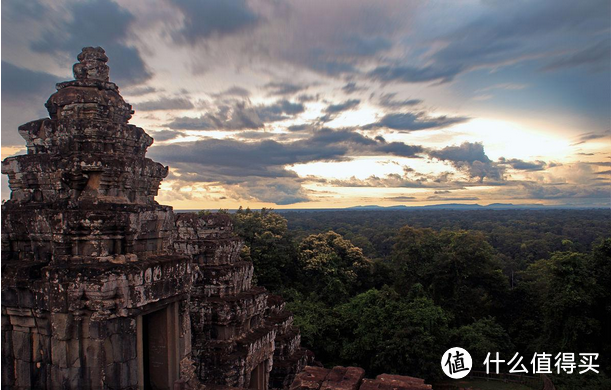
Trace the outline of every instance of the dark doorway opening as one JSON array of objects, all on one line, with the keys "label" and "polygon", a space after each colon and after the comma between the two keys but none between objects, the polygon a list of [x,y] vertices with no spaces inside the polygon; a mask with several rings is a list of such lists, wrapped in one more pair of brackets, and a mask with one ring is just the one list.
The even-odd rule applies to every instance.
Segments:
[{"label": "dark doorway opening", "polygon": [[264,390],[267,389],[266,378],[266,362],[261,362],[251,373],[249,388],[252,389]]},{"label": "dark doorway opening", "polygon": [[169,352],[170,344],[168,338],[168,309],[162,309],[143,316],[142,328],[143,348],[144,389],[149,390],[162,390],[170,389],[170,371]]}]

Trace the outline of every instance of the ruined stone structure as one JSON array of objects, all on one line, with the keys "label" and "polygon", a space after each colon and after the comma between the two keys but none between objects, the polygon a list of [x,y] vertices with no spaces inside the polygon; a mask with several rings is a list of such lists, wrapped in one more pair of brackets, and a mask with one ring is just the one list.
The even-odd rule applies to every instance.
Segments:
[{"label": "ruined stone structure", "polygon": [[109,78],[108,59],[101,48],[84,48],[73,68],[75,80],[57,84],[57,92],[45,103],[50,117],[20,125],[19,132],[26,140],[27,154],[4,159],[1,172],[8,175],[12,198],[2,206],[2,387],[10,389],[125,389],[148,388],[162,389],[199,387],[199,383],[256,388],[287,388],[308,360],[308,354],[300,345],[300,336],[280,298],[269,294],[264,288],[252,286],[253,264],[240,258],[241,241],[233,235],[230,218],[220,215],[174,214],[171,207],[159,205],[154,199],[168,168],[145,157],[146,150],[154,141],[143,129],[127,123],[133,112]]},{"label": "ruined stone structure", "polygon": [[364,378],[365,374],[363,368],[351,367],[335,367],[332,369],[328,369],[320,367],[307,367],[295,377],[294,383],[290,386],[290,390],[421,390],[432,389],[431,385],[425,384],[423,379],[406,376],[383,374],[377,376],[376,379],[370,379]]}]

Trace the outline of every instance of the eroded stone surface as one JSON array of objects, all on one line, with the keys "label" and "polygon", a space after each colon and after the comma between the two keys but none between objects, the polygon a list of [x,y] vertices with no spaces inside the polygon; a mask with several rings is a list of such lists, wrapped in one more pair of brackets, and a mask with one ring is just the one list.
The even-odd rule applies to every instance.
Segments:
[{"label": "eroded stone surface", "polygon": [[383,374],[377,376],[376,379],[370,379],[364,378],[365,372],[362,368],[352,367],[343,367],[339,366],[332,369],[328,369],[320,367],[313,367],[307,366],[304,370],[299,373],[290,387],[290,390],[420,390],[431,389],[432,386],[424,383],[424,379],[406,376]]},{"label": "eroded stone surface", "polygon": [[147,315],[164,311],[169,343],[165,347],[170,368],[167,375],[174,388],[193,389],[213,385],[219,388],[248,387],[255,376],[267,387],[285,388],[312,357],[300,346],[299,331],[292,324],[292,315],[285,311],[281,297],[271,296],[264,288],[252,286],[253,264],[240,258],[241,240],[234,235],[230,217],[223,215],[174,214],[172,207],[159,205],[154,199],[168,168],[145,157],[152,140],[143,129],[128,123],[133,112],[109,78],[108,58],[102,48],[84,48],[73,68],[75,80],[57,84],[57,92],[45,103],[50,117],[30,122],[18,128],[26,143],[28,154],[4,159],[1,172],[8,175],[12,198],[2,205],[2,386],[15,388],[80,389],[135,389],[144,386]]}]

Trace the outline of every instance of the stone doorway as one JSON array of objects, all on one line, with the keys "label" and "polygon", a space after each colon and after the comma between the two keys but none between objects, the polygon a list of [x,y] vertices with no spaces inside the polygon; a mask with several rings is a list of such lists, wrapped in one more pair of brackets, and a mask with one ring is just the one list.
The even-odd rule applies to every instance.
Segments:
[{"label": "stone doorway", "polygon": [[261,363],[251,372],[249,388],[252,389],[263,390],[267,389],[267,362],[265,361]]},{"label": "stone doorway", "polygon": [[178,345],[177,320],[178,316],[176,303],[141,316],[138,321],[139,341],[140,389],[147,390],[168,390],[173,388],[173,384],[178,378],[178,364],[177,351]]}]

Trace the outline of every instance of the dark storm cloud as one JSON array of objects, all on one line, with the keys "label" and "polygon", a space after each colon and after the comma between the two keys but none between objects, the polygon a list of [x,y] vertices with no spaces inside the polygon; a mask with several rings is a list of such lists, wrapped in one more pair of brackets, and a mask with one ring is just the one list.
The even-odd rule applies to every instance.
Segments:
[{"label": "dark storm cloud", "polygon": [[[311,134],[308,138],[287,142],[280,142],[268,139],[246,142],[234,139],[209,139],[188,143],[179,143],[160,145],[152,148],[150,153],[152,157],[172,166],[176,180],[209,183],[221,183],[243,198],[251,197],[280,204],[290,204],[308,199],[297,174],[285,167],[296,164],[320,161],[346,161],[358,156],[390,155],[412,157],[423,151],[423,147],[398,143],[385,143],[362,135],[347,129],[338,130],[320,129]],[[279,191],[276,197],[271,194],[274,189]]]},{"label": "dark storm cloud", "polygon": [[349,82],[343,86],[342,89],[346,94],[351,94],[358,91],[366,90],[368,88],[357,86],[358,85],[354,82]]},{"label": "dark storm cloud", "polygon": [[599,0],[584,2],[575,2],[571,0],[527,2],[520,1],[512,2],[493,1],[487,3],[480,17],[442,36],[432,37],[429,43],[436,42],[443,44],[442,48],[434,52],[428,57],[425,65],[415,63],[393,62],[379,65],[367,75],[371,78],[384,82],[397,81],[409,83],[432,82],[442,83],[451,81],[459,74],[482,67],[495,67],[543,56],[554,56],[554,49],[561,48],[566,49],[567,39],[579,36],[583,40],[575,46],[581,51],[567,57],[560,58],[547,66],[547,70],[584,64],[608,64],[608,45],[605,53],[605,42],[582,51],[582,42],[592,35],[608,29],[609,25],[610,3],[606,0]]},{"label": "dark storm cloud", "polygon": [[4,0],[2,3],[2,18],[5,19],[17,21],[23,21],[29,19],[34,19],[48,11],[48,7],[37,0],[31,0],[27,1],[19,0]]},{"label": "dark storm cloud", "polygon": [[262,128],[268,123],[290,119],[303,112],[306,109],[302,103],[295,103],[285,99],[279,100],[273,104],[267,105],[253,106],[248,99],[238,99],[229,98],[225,99],[218,99],[212,103],[209,111],[197,118],[187,117],[178,117],[165,125],[172,129],[185,130],[222,130],[226,131],[239,130],[253,130]]},{"label": "dark storm cloud", "polygon": [[374,36],[370,37],[358,35],[353,35],[351,36],[346,36],[340,48],[336,53],[339,55],[352,57],[357,56],[362,56],[367,57],[372,56],[382,51],[389,50],[392,46],[392,42],[388,37],[380,36]]},{"label": "dark storm cloud", "polygon": [[357,107],[360,103],[360,100],[356,99],[352,99],[338,104],[332,104],[326,107],[324,111],[325,115],[318,120],[321,122],[328,122],[334,119],[336,116],[345,111],[347,111]]},{"label": "dark storm cloud", "polygon": [[471,178],[478,178],[481,183],[485,178],[490,180],[503,181],[504,168],[500,165],[490,160],[484,151],[483,143],[475,143],[465,142],[457,146],[450,146],[436,150],[429,150],[429,156],[443,161],[447,161],[458,170],[466,173]]},{"label": "dark storm cloud", "polygon": [[338,77],[344,74],[351,74],[358,73],[358,70],[352,63],[344,61],[338,60],[331,60],[320,58],[318,54],[313,56],[314,57],[311,61],[309,65],[311,69],[320,73],[325,74],[329,76]]},{"label": "dark storm cloud", "polygon": [[240,199],[255,200],[260,200],[266,202],[274,203],[278,205],[288,205],[310,201],[311,199],[301,185],[300,180],[285,179],[281,180],[275,179],[257,179],[238,184],[229,187],[230,192],[234,194],[236,198]]},{"label": "dark storm cloud", "polygon": [[306,85],[295,84],[287,82],[271,82],[264,85],[264,88],[268,90],[268,95],[291,95],[303,91],[309,87]]},{"label": "dark storm cloud", "polygon": [[263,128],[264,124],[259,117],[255,109],[248,100],[224,100],[216,103],[215,108],[197,118],[185,117],[179,117],[166,124],[170,129],[187,130],[250,130]]},{"label": "dark storm cloud", "polygon": [[45,72],[34,71],[14,65],[3,60],[1,63],[1,76],[2,102],[6,99],[19,99],[35,101],[45,99],[43,98],[55,92],[55,85],[62,78]]},{"label": "dark storm cloud", "polygon": [[396,108],[414,106],[423,102],[419,99],[413,99],[397,100],[395,99],[396,93],[388,93],[380,96],[379,104],[384,107],[392,108]]},{"label": "dark storm cloud", "polygon": [[48,115],[44,105],[45,98],[55,92],[55,84],[63,78],[44,72],[37,72],[2,61],[1,66],[2,112],[2,121],[1,126],[3,146],[16,145],[23,145],[24,141],[17,131],[18,126],[28,121]]},{"label": "dark storm cloud", "polygon": [[161,130],[159,131],[149,131],[149,135],[153,137],[155,141],[160,141],[158,142],[174,139],[185,135],[183,132],[171,130]]},{"label": "dark storm cloud", "polygon": [[517,170],[532,171],[538,171],[545,170],[548,166],[546,162],[538,160],[534,161],[526,161],[519,159],[506,159],[502,157],[499,160],[499,164],[508,165]]},{"label": "dark storm cloud", "polygon": [[313,131],[317,129],[317,127],[311,124],[301,123],[303,124],[292,125],[287,127],[287,131],[288,130],[292,132],[298,132]]},{"label": "dark storm cloud", "polygon": [[87,46],[102,46],[105,50],[110,59],[111,73],[111,79],[126,85],[140,83],[149,79],[151,75],[147,69],[137,49],[127,45],[125,41],[129,34],[129,29],[135,18],[130,12],[111,0],[95,0],[70,4],[70,18],[64,22],[57,24],[55,28],[48,30],[42,35],[42,39],[31,44],[31,49],[38,52],[56,54],[60,52],[76,57],[81,48]]},{"label": "dark storm cloud", "polygon": [[424,150],[419,146],[408,145],[401,142],[392,142],[390,143],[380,143],[377,148],[377,150],[386,154],[405,157],[416,157],[416,154],[420,153]]},{"label": "dark storm cloud", "polygon": [[[283,166],[316,161],[342,161],[357,155],[375,155],[384,154],[386,145],[392,145],[396,143],[384,144],[349,130],[341,130],[321,129],[306,139],[286,143],[282,143],[272,140],[267,140],[252,142],[244,142],[231,139],[209,139],[189,143],[158,146],[151,153],[166,163],[201,164],[219,172],[241,176],[251,175],[264,177],[280,173],[284,176],[295,176],[292,172],[284,171]],[[403,156],[413,156],[423,150],[420,146],[415,146],[402,144],[404,148],[397,148],[388,154]]]},{"label": "dark storm cloud", "polygon": [[134,109],[142,111],[169,110],[186,110],[194,108],[193,104],[190,100],[186,98],[176,97],[161,97],[157,99],[136,104]]},{"label": "dark storm cloud", "polygon": [[449,117],[447,116],[431,117],[422,112],[417,113],[395,113],[387,114],[378,121],[362,127],[364,130],[384,128],[405,131],[412,131],[444,128],[456,124],[468,121],[471,118],[465,117]]},{"label": "dark storm cloud", "polygon": [[334,114],[349,110],[355,108],[360,104],[360,100],[356,99],[352,99],[346,101],[342,103],[329,105],[324,111],[325,113],[330,114]]},{"label": "dark storm cloud", "polygon": [[265,122],[273,122],[288,119],[300,113],[304,112],[305,108],[302,103],[294,103],[289,101],[285,99],[283,99],[271,105],[267,106],[261,106],[257,108],[257,112],[261,120]]},{"label": "dark storm cloud", "polygon": [[372,71],[367,74],[370,78],[384,82],[398,81],[408,83],[416,83],[436,81],[443,82],[450,82],[454,77],[465,69],[463,66],[458,66],[438,67],[434,66],[418,67],[395,64],[393,65],[385,65],[377,67]]},{"label": "dark storm cloud", "polygon": [[173,32],[173,37],[176,42],[182,43],[186,42],[192,45],[211,37],[218,37],[233,34],[244,30],[254,26],[259,22],[259,18],[248,5],[245,0],[171,0],[171,3],[175,5],[184,15],[184,25],[178,30]]},{"label": "dark storm cloud", "polygon": [[474,162],[478,161],[485,162],[492,162],[485,153],[484,148],[482,143],[477,143],[465,142],[458,146],[450,146],[437,150],[433,150],[429,152],[430,156],[442,160],[455,161]]},{"label": "dark storm cloud", "polygon": [[201,172],[200,167],[206,167],[203,175],[212,174],[227,176],[227,181],[231,182],[231,178],[237,178],[249,176],[268,177],[296,177],[295,173],[284,169],[284,166],[313,161],[343,160],[348,150],[346,146],[334,144],[321,145],[317,142],[306,142],[281,143],[271,140],[265,140],[253,142],[245,142],[229,139],[207,139],[190,143],[165,145],[155,148],[150,152],[158,159],[175,167],[184,164],[183,169],[193,172]]}]

